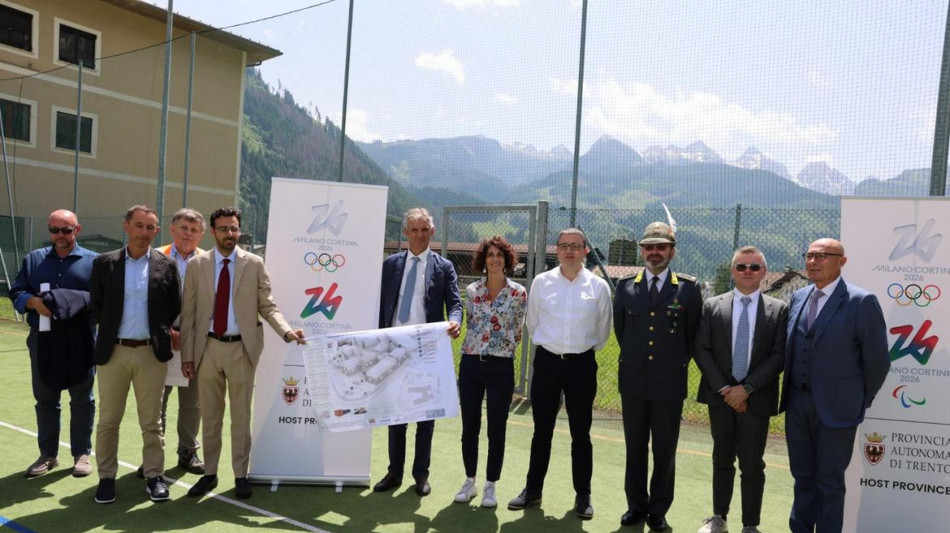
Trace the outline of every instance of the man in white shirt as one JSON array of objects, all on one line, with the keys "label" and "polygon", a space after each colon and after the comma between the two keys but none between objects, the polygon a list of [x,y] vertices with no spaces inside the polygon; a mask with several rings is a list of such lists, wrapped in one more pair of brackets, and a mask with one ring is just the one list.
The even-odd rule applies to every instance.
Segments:
[{"label": "man in white shirt", "polygon": [[608,283],[584,268],[584,260],[588,252],[585,235],[578,228],[562,230],[558,237],[557,250],[560,267],[541,274],[534,279],[529,292],[526,325],[536,349],[530,395],[532,404],[534,427],[526,485],[521,494],[509,502],[509,510],[520,510],[541,503],[543,485],[551,454],[551,443],[563,390],[572,438],[572,469],[575,498],[575,512],[581,519],[591,519],[594,513],[590,496],[592,472],[592,449],[590,437],[593,403],[597,388],[595,351],[602,349],[609,338],[612,322],[610,289]]}]

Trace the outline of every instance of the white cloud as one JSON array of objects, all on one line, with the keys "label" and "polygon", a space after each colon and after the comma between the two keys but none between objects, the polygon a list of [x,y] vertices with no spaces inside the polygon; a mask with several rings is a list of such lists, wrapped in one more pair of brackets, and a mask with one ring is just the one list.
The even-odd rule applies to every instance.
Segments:
[{"label": "white cloud", "polygon": [[[754,110],[723,100],[718,94],[696,91],[672,95],[659,93],[650,85],[640,83],[622,84],[610,78],[585,84],[585,122],[604,134],[611,135],[640,148],[655,144],[673,144],[683,145],[699,140],[727,156],[741,153],[750,145],[757,145],[775,151],[794,146],[799,152],[802,144],[819,149],[838,137],[838,132],[826,124],[805,124],[790,113],[766,109]],[[557,94],[576,97],[576,81],[551,80]]]},{"label": "white cloud", "polygon": [[520,4],[520,0],[443,0],[443,2],[451,5],[460,10],[463,10],[472,7],[477,7],[482,8],[491,5],[503,8],[517,8]]},{"label": "white cloud", "polygon": [[465,77],[464,68],[460,60],[454,57],[452,49],[445,49],[439,55],[429,52],[423,52],[415,59],[415,65],[425,70],[433,70],[440,71],[453,77],[459,85],[463,85],[465,81]]},{"label": "white cloud", "polygon": [[832,155],[829,153],[820,153],[816,154],[810,154],[805,156],[805,164],[823,162],[828,164],[828,166],[834,168]]},{"label": "white cloud", "polygon": [[815,69],[809,69],[807,72],[807,78],[810,83],[815,87],[819,89],[827,89],[830,85],[826,78],[819,71]]},{"label": "white cloud", "polygon": [[519,99],[516,97],[506,93],[501,93],[496,96],[495,100],[503,104],[510,105],[515,105],[519,103]]},{"label": "white cloud", "polygon": [[[368,124],[370,116],[366,110],[350,107],[347,114],[346,134],[348,138],[361,142],[371,142],[382,139],[381,135],[370,131]],[[342,122],[339,116],[334,121],[335,125],[341,126]]]}]

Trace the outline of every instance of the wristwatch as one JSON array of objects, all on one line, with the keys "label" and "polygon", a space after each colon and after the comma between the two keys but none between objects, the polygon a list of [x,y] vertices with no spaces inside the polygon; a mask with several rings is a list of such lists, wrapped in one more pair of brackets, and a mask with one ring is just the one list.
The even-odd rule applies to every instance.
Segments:
[{"label": "wristwatch", "polygon": [[753,388],[750,384],[743,384],[743,387],[746,393],[750,395],[752,394],[754,389]]}]

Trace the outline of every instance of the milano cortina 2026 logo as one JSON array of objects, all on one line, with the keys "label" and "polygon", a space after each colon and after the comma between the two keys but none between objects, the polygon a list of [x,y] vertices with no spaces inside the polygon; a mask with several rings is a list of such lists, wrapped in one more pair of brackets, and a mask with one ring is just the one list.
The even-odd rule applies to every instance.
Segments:
[{"label": "milano cortina 2026 logo", "polygon": [[[930,218],[918,229],[918,224],[910,224],[894,227],[893,232],[900,236],[889,256],[891,263],[905,258],[918,259],[926,263],[931,262],[942,240],[942,234],[933,234],[936,219]],[[892,362],[897,361],[906,356],[911,356],[922,367],[927,365],[937,345],[939,338],[935,335],[927,335],[933,322],[929,320],[923,320],[917,328],[913,323],[891,327],[889,332],[897,337],[890,349],[890,358]],[[888,286],[887,295],[899,306],[924,308],[940,298],[942,291],[938,285],[923,283],[925,273],[904,271],[907,284],[893,283]],[[892,397],[898,400],[904,409],[926,405],[926,398],[912,394],[907,383],[919,383],[920,375],[918,367],[892,367],[892,372],[899,369],[901,384],[892,391]],[[879,446],[883,453],[883,445],[873,441],[868,444],[873,448]]]}]

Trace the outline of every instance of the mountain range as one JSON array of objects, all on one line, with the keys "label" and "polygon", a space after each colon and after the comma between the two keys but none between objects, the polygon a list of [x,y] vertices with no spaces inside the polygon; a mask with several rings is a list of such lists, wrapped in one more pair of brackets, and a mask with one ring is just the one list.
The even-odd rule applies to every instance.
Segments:
[{"label": "mountain range", "polygon": [[[738,159],[727,161],[700,140],[681,148],[675,145],[649,147],[641,153],[613,137],[603,135],[579,159],[578,206],[594,208],[646,208],[659,202],[723,208],[737,204],[767,207],[837,206],[835,197],[845,195],[925,195],[929,189],[929,171],[925,169],[909,170],[890,180],[869,179],[857,184],[841,172],[824,162],[811,162],[793,177],[784,164],[769,158],[755,147],[749,147]],[[395,180],[434,206],[468,204],[528,202],[546,199],[561,207],[569,202],[573,170],[572,153],[562,145],[546,152],[527,144],[506,145],[482,135],[451,138],[359,143],[362,150]]]}]

